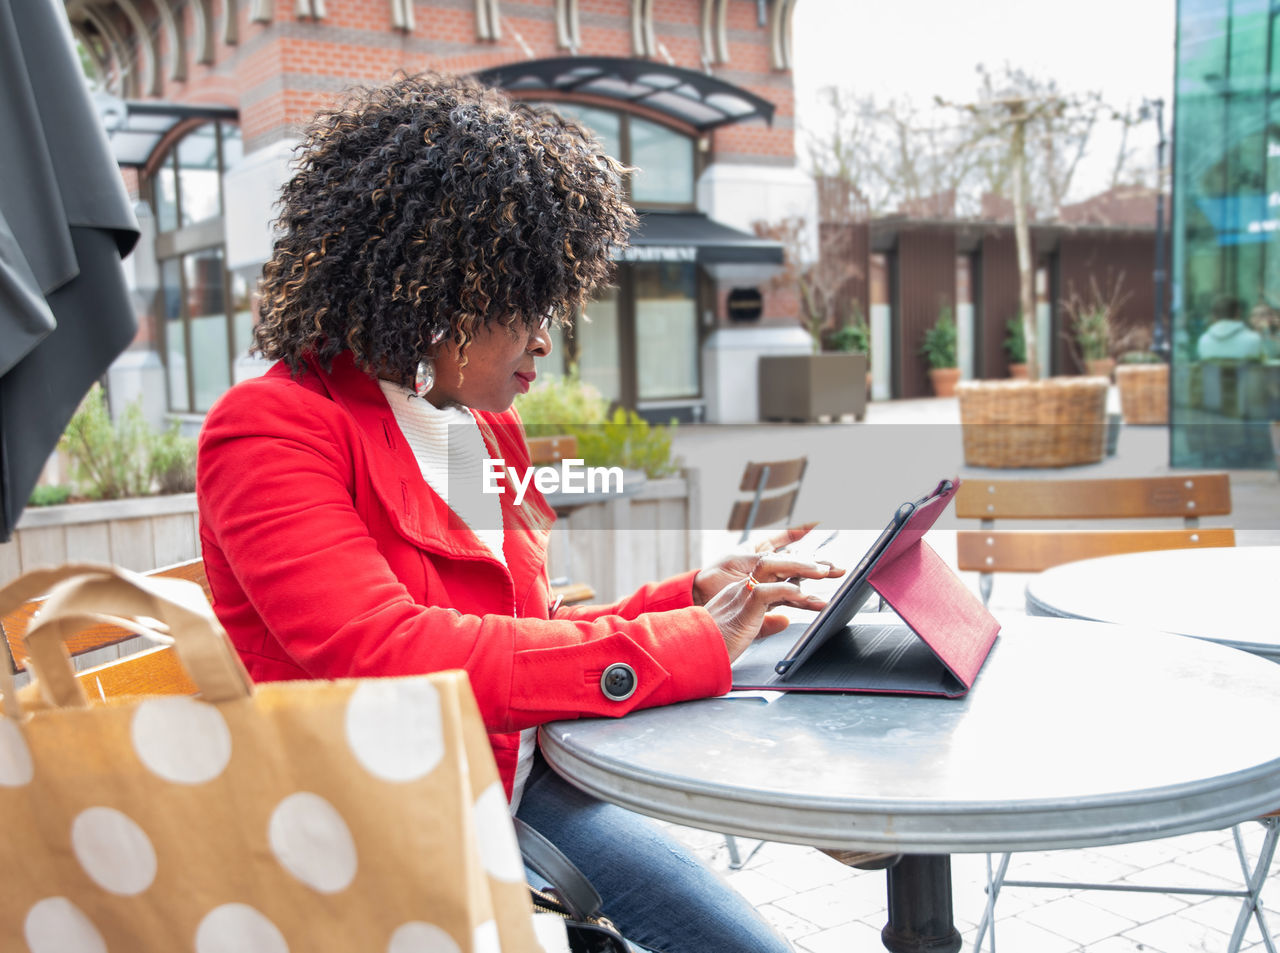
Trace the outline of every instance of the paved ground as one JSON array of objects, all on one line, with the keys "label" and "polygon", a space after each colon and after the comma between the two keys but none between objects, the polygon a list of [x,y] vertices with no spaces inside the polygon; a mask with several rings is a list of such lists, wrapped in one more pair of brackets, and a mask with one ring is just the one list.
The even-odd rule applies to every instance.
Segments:
[{"label": "paved ground", "polygon": [[[685,427],[676,433],[676,452],[700,470],[705,522],[704,554],[715,554],[734,541],[725,531],[730,497],[745,459],[766,460],[808,454],[810,465],[796,515],[873,535],[898,503],[927,491],[942,475],[983,473],[963,467],[957,408],[953,399],[871,403],[866,421],[807,426]],[[1154,893],[1130,893],[1006,887],[997,906],[997,946],[1007,953],[1176,953],[1225,950],[1241,902],[1237,899]],[[671,828],[726,875],[799,950],[820,953],[881,950],[879,931],[886,919],[884,873],[849,869],[812,848],[764,843],[742,870],[729,872],[727,845],[717,833]],[[1009,876],[1024,879],[1240,888],[1242,880],[1230,830],[1113,847],[1016,855]],[[1219,522],[1237,527],[1238,545],[1280,544],[1280,477],[1273,471],[1232,471],[1233,516]],[[1123,429],[1116,455],[1098,464],[1064,471],[1077,477],[1169,473],[1167,436],[1162,427]],[[952,859],[956,922],[970,951],[985,899],[985,855],[958,855]],[[999,617],[1022,612],[1023,578],[1009,574],[997,580],[991,605]],[[954,560],[954,520],[940,523],[930,538],[943,557]],[[1280,895],[1272,882],[1262,895],[1272,903],[1271,934],[1280,941]],[[1251,859],[1262,838],[1262,826],[1249,822],[1240,828]],[[1242,949],[1263,949],[1261,933],[1251,922]],[[745,854],[756,842],[740,841]]]}]

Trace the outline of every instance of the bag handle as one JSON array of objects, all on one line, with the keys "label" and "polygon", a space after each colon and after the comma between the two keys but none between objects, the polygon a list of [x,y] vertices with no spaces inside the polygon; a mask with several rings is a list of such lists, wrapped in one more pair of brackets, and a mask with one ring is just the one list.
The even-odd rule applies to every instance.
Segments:
[{"label": "bag handle", "polygon": [[[252,683],[199,585],[182,579],[143,575],[112,566],[73,564],[50,570],[37,570],[0,589],[0,615],[9,613],[26,601],[48,590],[48,596],[25,636],[31,666],[46,703],[60,707],[88,707],[88,701],[65,651],[64,641],[85,626],[105,622],[118,625],[159,642],[173,645],[182,663],[206,701],[218,702],[247,697],[252,693]],[[6,713],[13,717],[21,716],[13,694],[11,663],[0,677]]]},{"label": "bag handle", "polygon": [[588,921],[599,917],[602,902],[598,893],[587,877],[551,842],[520,818],[513,816],[512,820],[515,827],[518,844],[525,864],[531,869],[549,882],[567,909],[571,918],[578,921]]}]

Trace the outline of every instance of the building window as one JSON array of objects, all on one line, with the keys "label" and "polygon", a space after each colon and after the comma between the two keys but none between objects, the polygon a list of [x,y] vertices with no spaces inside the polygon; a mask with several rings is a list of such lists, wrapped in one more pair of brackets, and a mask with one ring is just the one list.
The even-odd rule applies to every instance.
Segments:
[{"label": "building window", "polygon": [[553,109],[580,122],[600,140],[606,152],[636,170],[625,178],[625,186],[634,205],[641,209],[693,209],[695,199],[695,183],[698,170],[694,139],[666,126],[631,114],[570,103],[554,103]]},{"label": "building window", "polygon": [[1171,458],[1174,466],[1247,467],[1272,465],[1268,423],[1280,417],[1280,8],[1263,0],[1200,0],[1179,4],[1175,125],[1173,245]]},{"label": "building window", "polygon": [[[553,342],[552,373],[574,367],[583,381],[595,385],[610,402],[644,412],[648,408],[665,421],[672,407],[699,404],[701,397],[699,305],[708,297],[707,279],[693,263],[636,263],[618,263],[617,285],[601,292],[586,308],[587,321],[579,314],[566,334]],[[580,122],[600,140],[605,151],[636,171],[625,176],[623,185],[632,204],[640,211],[681,212],[694,210],[698,159],[693,139],[669,127],[638,116],[593,106],[556,102],[552,108]]]},{"label": "building window", "polygon": [[167,378],[169,409],[176,413],[203,413],[234,381],[235,358],[247,352],[252,324],[247,281],[225,269],[223,174],[243,154],[239,129],[231,123],[209,122],[192,129],[168,151],[148,181],[157,227],[156,250],[160,280],[154,311]]}]

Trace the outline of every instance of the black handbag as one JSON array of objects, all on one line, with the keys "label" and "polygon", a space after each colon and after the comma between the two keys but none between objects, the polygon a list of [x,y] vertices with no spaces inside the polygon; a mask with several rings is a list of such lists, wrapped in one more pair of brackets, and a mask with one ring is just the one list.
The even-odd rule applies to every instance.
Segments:
[{"label": "black handbag", "polygon": [[552,886],[545,890],[529,887],[535,911],[555,914],[565,919],[570,950],[574,953],[629,953],[629,948],[622,936],[608,919],[600,914],[601,898],[586,876],[553,844],[522,820],[513,816],[518,841],[524,863]]}]

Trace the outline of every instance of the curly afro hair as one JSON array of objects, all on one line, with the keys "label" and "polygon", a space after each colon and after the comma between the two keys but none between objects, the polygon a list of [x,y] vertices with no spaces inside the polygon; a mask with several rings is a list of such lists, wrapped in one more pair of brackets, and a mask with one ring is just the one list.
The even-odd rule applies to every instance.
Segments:
[{"label": "curly afro hair", "polygon": [[362,369],[407,385],[432,342],[443,339],[455,340],[464,354],[479,325],[499,323],[516,330],[551,316],[561,321],[611,276],[611,249],[624,245],[635,218],[620,189],[621,167],[580,126],[549,111],[515,103],[470,79],[424,73],[380,87],[357,89],[338,108],[315,117],[303,139],[297,173],[283,188],[273,254],[264,269],[259,323],[254,331],[254,350],[299,372],[307,354],[329,367],[336,354],[349,349]]}]

